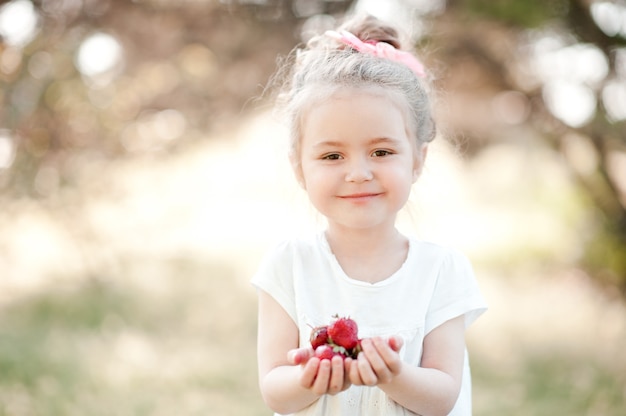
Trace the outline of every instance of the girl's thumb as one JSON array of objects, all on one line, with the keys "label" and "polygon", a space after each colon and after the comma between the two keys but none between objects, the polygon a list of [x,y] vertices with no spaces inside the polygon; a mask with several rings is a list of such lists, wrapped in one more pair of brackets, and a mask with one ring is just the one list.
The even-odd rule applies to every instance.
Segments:
[{"label": "girl's thumb", "polygon": [[307,348],[300,348],[296,349],[288,351],[288,359],[289,363],[293,365],[297,365],[302,364],[308,361],[311,356],[311,351]]}]

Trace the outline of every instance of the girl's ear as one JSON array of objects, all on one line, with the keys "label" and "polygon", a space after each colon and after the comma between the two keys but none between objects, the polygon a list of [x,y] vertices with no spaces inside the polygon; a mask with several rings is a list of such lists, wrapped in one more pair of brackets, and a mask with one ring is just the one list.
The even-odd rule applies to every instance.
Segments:
[{"label": "girl's ear", "polygon": [[425,161],[428,151],[428,145],[425,143],[419,147],[415,153],[414,162],[413,179],[415,183],[421,174]]}]

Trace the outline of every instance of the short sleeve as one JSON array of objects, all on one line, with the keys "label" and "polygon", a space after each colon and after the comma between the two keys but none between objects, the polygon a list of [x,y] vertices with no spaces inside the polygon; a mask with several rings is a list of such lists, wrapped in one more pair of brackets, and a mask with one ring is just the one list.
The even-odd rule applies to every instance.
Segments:
[{"label": "short sleeve", "polygon": [[459,252],[452,250],[442,258],[439,271],[429,306],[425,324],[425,334],[449,320],[462,315],[465,315],[465,328],[469,327],[487,308],[486,303],[480,292],[472,267],[468,259]]},{"label": "short sleeve", "polygon": [[287,313],[297,323],[297,318],[292,267],[293,261],[288,243],[283,243],[277,246],[264,257],[257,271],[251,280],[251,282],[256,288],[264,291],[270,295]]}]

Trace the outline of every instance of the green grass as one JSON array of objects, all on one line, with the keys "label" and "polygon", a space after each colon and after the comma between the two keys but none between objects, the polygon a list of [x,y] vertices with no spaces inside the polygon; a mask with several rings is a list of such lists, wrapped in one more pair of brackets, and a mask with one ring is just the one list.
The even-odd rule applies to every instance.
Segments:
[{"label": "green grass", "polygon": [[[154,416],[235,415],[268,416],[272,414],[263,404],[257,386],[255,346],[256,330],[256,304],[254,292],[244,277],[229,265],[182,258],[162,260],[143,259],[120,265],[120,275],[98,280],[78,280],[73,288],[51,288],[39,294],[22,297],[0,308],[0,416]],[[525,351],[512,372],[489,359],[489,351],[477,351],[472,361],[476,416],[530,416],[557,415],[616,416],[625,414],[626,377],[622,373],[624,356],[619,366],[606,364],[609,360],[577,355],[573,352],[549,348],[540,353]]]},{"label": "green grass", "polygon": [[91,336],[98,331],[109,314],[126,310],[122,296],[101,285],[89,283],[72,293],[55,293],[41,294],[4,308],[0,320],[0,382],[4,386],[20,389],[24,392],[42,393],[38,390],[50,387],[68,392],[84,379],[80,366],[75,365],[79,359],[77,346],[82,338]]},{"label": "green grass", "polygon": [[175,259],[162,262],[159,275],[145,277],[137,284],[141,269],[127,268],[126,274],[107,280],[77,282],[75,288],[61,290],[53,289],[12,302],[0,309],[0,416],[137,415],[268,415],[257,389],[255,348],[256,324],[256,305],[253,291],[243,287],[228,266]]},{"label": "green grass", "polygon": [[567,351],[557,351],[540,354],[529,354],[523,358],[518,371],[512,371],[500,368],[487,360],[474,360],[472,366],[475,397],[474,409],[475,415],[486,416],[504,415],[517,416],[581,415],[592,416],[621,416],[626,410],[626,377],[620,369],[621,365],[614,368],[609,368],[590,357],[576,356]]}]

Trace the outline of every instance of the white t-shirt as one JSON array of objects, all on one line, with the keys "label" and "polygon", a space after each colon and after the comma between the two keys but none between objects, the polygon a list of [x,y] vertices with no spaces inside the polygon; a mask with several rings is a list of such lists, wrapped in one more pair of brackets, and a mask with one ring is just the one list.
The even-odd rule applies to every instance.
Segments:
[{"label": "white t-shirt", "polygon": [[[420,240],[410,239],[407,258],[399,270],[386,279],[373,284],[353,279],[346,275],[328,245],[324,234],[320,233],[310,240],[292,240],[279,244],[263,261],[252,282],[256,287],[265,291],[276,300],[294,321],[299,329],[300,346],[309,346],[310,328],[331,323],[333,315],[348,316],[357,321],[359,338],[400,335],[405,343],[400,353],[404,362],[420,366],[424,337],[433,329],[453,318],[464,315],[466,328],[487,308],[481,295],[470,264],[464,255],[454,250]],[[326,395],[295,415],[410,415],[415,414],[396,403],[377,387],[353,386],[337,395]],[[468,359],[466,354],[461,392],[454,409],[449,415],[460,416],[471,416],[471,382]]]}]

